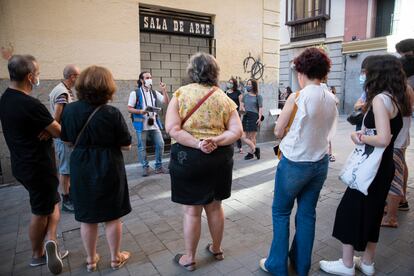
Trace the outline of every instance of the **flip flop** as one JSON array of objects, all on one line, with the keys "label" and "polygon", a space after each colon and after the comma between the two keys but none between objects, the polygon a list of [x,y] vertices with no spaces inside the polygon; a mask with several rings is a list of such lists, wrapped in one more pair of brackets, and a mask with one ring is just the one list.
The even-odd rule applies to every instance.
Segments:
[{"label": "flip flop", "polygon": [[173,260],[179,265],[189,271],[194,271],[196,269],[195,265],[196,263],[194,262],[182,265],[179,261],[184,255],[185,254],[178,254],[176,255],[175,256]]},{"label": "flip flop", "polygon": [[216,253],[211,250],[212,243],[208,243],[206,247],[206,249],[211,255],[215,257],[215,259],[220,261],[223,260],[224,260],[224,255],[222,251],[220,252],[216,252]]},{"label": "flip flop", "polygon": [[130,252],[126,251],[121,251],[120,254],[119,260],[111,260],[111,266],[113,270],[117,270],[121,268],[127,262],[131,255]]},{"label": "flip flop", "polygon": [[97,254],[96,253],[95,260],[92,262],[87,262],[86,260],[86,264],[87,272],[95,272],[97,269],[97,265],[100,260],[100,256]]}]

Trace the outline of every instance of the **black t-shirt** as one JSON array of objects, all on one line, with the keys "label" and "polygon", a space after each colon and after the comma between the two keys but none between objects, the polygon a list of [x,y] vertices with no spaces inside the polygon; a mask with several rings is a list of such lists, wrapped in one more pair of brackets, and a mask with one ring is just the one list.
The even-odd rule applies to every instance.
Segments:
[{"label": "black t-shirt", "polygon": [[12,173],[19,181],[42,179],[45,175],[56,174],[56,167],[54,161],[54,154],[52,146],[52,139],[45,141],[40,141],[38,137],[41,131],[51,124],[54,120],[44,105],[38,100],[20,91],[8,87],[0,99],[0,118],[5,139],[11,154]]},{"label": "black t-shirt", "polygon": [[[237,106],[237,110],[238,110],[240,105],[239,98],[239,97],[242,93],[238,90],[234,91],[230,89],[226,92],[227,96],[228,96],[234,101]],[[230,92],[232,93],[229,93]]]}]

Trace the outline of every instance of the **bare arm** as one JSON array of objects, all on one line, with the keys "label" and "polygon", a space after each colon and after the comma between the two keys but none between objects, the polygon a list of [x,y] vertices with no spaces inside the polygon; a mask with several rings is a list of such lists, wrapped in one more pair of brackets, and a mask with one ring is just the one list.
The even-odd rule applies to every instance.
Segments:
[{"label": "bare arm", "polygon": [[163,97],[163,102],[166,106],[168,104],[170,100],[169,97],[168,93],[167,92],[166,86],[165,84],[161,82],[160,85],[161,90]]},{"label": "bare arm", "polygon": [[189,133],[181,128],[181,123],[182,121],[179,115],[179,108],[177,98],[173,97],[170,102],[167,109],[166,116],[165,128],[167,133],[180,144],[186,146],[194,148],[199,148],[200,141],[194,137]]},{"label": "bare arm", "polygon": [[376,147],[384,147],[388,146],[392,138],[390,126],[390,121],[391,115],[385,106],[383,100],[378,96],[373,99],[372,106],[373,109],[377,134],[373,136],[360,135],[359,139],[362,143],[370,145]]},{"label": "bare arm", "polygon": [[357,111],[361,109],[362,109],[362,108],[365,104],[363,100],[362,100],[360,97],[354,105],[354,110]]},{"label": "bare arm", "polygon": [[61,120],[61,118],[65,104],[61,104],[57,103],[59,104],[55,104],[55,114],[54,118],[59,124]]},{"label": "bare arm", "polygon": [[292,93],[287,100],[277,121],[274,132],[276,138],[280,139],[284,137],[285,133],[285,129],[287,126],[289,122],[292,113],[294,109],[296,93]]},{"label": "bare arm", "polygon": [[140,109],[136,109],[130,106],[128,106],[128,112],[134,114],[145,114],[148,113],[144,110]]},{"label": "bare arm", "polygon": [[51,124],[46,127],[45,129],[52,137],[56,138],[60,137],[61,131],[61,126],[58,122],[54,120]]},{"label": "bare arm", "polygon": [[224,131],[221,135],[214,137],[206,139],[208,141],[210,140],[211,142],[217,144],[215,145],[222,146],[229,145],[235,142],[241,137],[243,133],[242,126],[237,110],[234,110],[231,114],[229,119],[226,125],[226,131]]}]

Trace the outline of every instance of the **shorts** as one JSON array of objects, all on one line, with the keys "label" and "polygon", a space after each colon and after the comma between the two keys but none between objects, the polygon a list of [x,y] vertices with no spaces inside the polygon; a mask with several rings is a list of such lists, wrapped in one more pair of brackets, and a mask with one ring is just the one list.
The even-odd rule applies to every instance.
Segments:
[{"label": "shorts", "polygon": [[58,187],[59,181],[57,176],[50,174],[38,179],[24,180],[17,179],[25,188],[29,193],[30,202],[32,214],[42,216],[46,216],[52,214],[54,210],[55,205],[60,202],[60,197],[58,191]]},{"label": "shorts", "polygon": [[72,148],[70,147],[61,140],[59,139],[54,139],[55,151],[57,155],[58,161],[58,173],[62,175],[69,175],[70,173],[70,156],[72,152]]}]

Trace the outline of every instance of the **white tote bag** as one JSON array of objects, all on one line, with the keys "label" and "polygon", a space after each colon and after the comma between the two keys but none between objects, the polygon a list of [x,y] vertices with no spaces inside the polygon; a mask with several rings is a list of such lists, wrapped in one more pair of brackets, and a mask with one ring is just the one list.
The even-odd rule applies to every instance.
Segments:
[{"label": "white tote bag", "polygon": [[[356,147],[353,151],[349,156],[342,171],[340,172],[339,179],[352,189],[356,189],[365,195],[368,195],[368,189],[375,177],[378,171],[382,158],[385,148],[383,147],[375,147],[365,144],[363,145],[356,145]],[[364,135],[372,136],[377,134],[375,129],[364,129]]]}]

